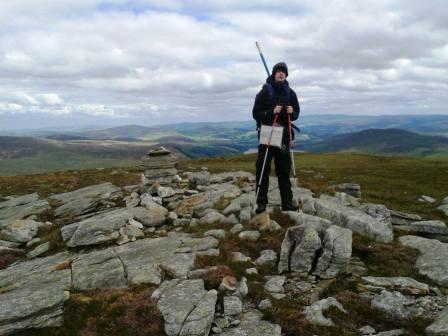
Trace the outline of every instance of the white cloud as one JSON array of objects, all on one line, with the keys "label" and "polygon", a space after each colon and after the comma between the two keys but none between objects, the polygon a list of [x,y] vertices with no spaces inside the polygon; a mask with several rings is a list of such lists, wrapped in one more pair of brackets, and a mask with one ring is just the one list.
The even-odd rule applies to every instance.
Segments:
[{"label": "white cloud", "polygon": [[276,61],[285,60],[290,66],[289,81],[302,100],[303,113],[402,113],[405,105],[407,113],[419,113],[421,106],[433,113],[446,113],[448,76],[447,13],[443,6],[435,14],[431,3],[414,0],[380,1],[367,0],[362,2],[346,0],[331,2],[321,0],[291,1],[209,1],[111,0],[107,1],[79,0],[23,0],[0,2],[0,113],[22,114],[31,113],[89,116],[98,120],[120,117],[123,121],[146,116],[148,123],[197,118],[203,120],[250,119],[254,95],[261,86],[266,76],[254,45],[255,39],[260,41],[270,66]]}]

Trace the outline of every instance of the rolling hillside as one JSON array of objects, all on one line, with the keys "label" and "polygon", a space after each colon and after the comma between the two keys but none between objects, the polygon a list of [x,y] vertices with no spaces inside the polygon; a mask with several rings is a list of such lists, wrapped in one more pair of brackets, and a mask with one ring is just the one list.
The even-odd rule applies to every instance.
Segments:
[{"label": "rolling hillside", "polygon": [[331,137],[317,144],[310,146],[310,151],[323,152],[345,152],[349,151],[376,154],[380,153],[385,154],[427,156],[435,156],[448,155],[448,137],[423,135],[400,129],[369,129],[358,132],[343,134]]}]

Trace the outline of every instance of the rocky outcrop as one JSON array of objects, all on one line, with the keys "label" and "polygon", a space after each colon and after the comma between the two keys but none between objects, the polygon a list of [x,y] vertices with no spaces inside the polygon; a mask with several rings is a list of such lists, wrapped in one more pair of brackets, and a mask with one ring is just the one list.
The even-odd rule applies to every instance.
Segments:
[{"label": "rocky outcrop", "polygon": [[413,295],[428,295],[430,290],[428,285],[417,281],[414,279],[407,277],[375,277],[369,276],[362,278],[363,282],[371,286],[384,288],[390,290],[398,291],[404,294]]},{"label": "rocky outcrop", "polygon": [[342,205],[338,203],[337,199],[324,195],[323,195],[318,199],[314,199],[314,207],[317,216],[330,220],[333,224],[350,229],[352,231],[380,242],[391,242],[393,239],[393,233],[392,226],[379,219],[373,217],[360,210]]},{"label": "rocky outcrop", "polygon": [[45,258],[41,258],[30,261],[17,264],[4,270],[0,270],[0,335],[9,335],[21,331],[32,328],[54,327],[62,325],[63,319],[63,303],[69,299],[69,293],[68,291],[71,286],[71,269],[61,266],[69,260],[68,252],[55,255]]},{"label": "rocky outcrop", "polygon": [[231,328],[222,333],[221,336],[239,336],[246,335],[269,336],[281,336],[281,327],[278,325],[269,323],[269,322],[262,320],[262,313],[256,310],[249,310],[241,317],[241,321],[237,328]]},{"label": "rocky outcrop", "polygon": [[349,263],[352,253],[352,232],[347,229],[341,228],[337,226],[331,226],[326,232],[323,241],[323,250],[322,254],[318,260],[316,268],[313,273],[325,279],[336,277],[340,272],[345,270]]},{"label": "rocky outcrop", "polygon": [[102,201],[116,197],[120,190],[119,188],[110,183],[104,183],[102,184],[90,186],[66,193],[58,194],[51,196],[50,200],[59,204],[55,210],[55,215],[59,217],[75,217],[94,211],[100,203]]},{"label": "rocky outcrop", "polygon": [[289,272],[313,273],[324,278],[331,278],[335,276],[346,268],[350,261],[352,249],[352,235],[351,231],[334,225],[325,230],[318,231],[320,226],[313,225],[316,223],[311,222],[311,224],[291,227],[286,232],[282,243],[278,268],[278,273]]},{"label": "rocky outcrop", "polygon": [[188,280],[180,280],[176,279],[163,282],[157,291],[153,295],[161,312],[165,322],[165,332],[167,336],[197,336],[208,335],[210,330],[214,315],[217,296],[217,290],[206,291],[204,288],[204,283],[202,279]]},{"label": "rocky outcrop", "polygon": [[38,215],[51,208],[48,202],[44,200],[39,200],[37,193],[16,197],[8,197],[8,200],[0,203],[0,228],[7,225],[16,220],[27,218],[33,215]]},{"label": "rocky outcrop", "polygon": [[434,239],[430,239],[414,236],[403,236],[398,239],[403,245],[417,249],[422,253],[417,259],[416,266],[420,273],[427,276],[435,282],[443,286],[448,287],[448,244]]}]

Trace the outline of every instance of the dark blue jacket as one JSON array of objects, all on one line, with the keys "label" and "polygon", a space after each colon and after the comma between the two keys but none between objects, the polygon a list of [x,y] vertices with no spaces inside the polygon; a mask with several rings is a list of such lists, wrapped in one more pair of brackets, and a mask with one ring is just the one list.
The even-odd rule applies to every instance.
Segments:
[{"label": "dark blue jacket", "polygon": [[[285,80],[284,82],[275,82],[272,76],[269,76],[260,92],[256,95],[252,113],[253,113],[253,117],[257,123],[257,127],[261,127],[261,124],[268,125],[272,125],[274,118],[273,108],[277,105],[284,105],[282,106],[291,105],[293,108],[293,112],[291,115],[291,121],[297,120],[300,113],[300,108],[296,93],[289,87],[289,83]],[[282,110],[277,120],[277,123],[288,128],[288,119],[285,106]],[[270,84],[271,88],[268,88]]]}]

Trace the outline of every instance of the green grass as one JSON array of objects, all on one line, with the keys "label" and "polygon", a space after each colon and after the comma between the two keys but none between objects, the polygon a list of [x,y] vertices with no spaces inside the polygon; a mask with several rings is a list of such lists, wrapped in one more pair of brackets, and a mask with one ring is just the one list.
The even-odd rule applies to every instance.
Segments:
[{"label": "green grass", "polygon": [[124,157],[122,158],[98,157],[98,155],[90,155],[82,154],[66,151],[56,151],[48,153],[40,153],[36,155],[26,157],[10,159],[0,159],[0,175],[6,176],[26,174],[46,173],[71,169],[103,168],[122,166],[131,166],[136,165],[138,161],[134,159]]}]

